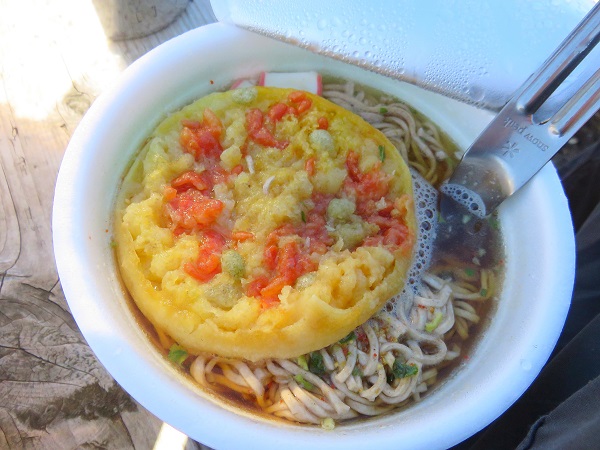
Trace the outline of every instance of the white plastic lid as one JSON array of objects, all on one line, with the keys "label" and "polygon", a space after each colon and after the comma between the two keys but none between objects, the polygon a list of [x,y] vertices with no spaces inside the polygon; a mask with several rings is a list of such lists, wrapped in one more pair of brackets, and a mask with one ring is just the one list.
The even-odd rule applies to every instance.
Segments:
[{"label": "white plastic lid", "polygon": [[[282,2],[278,0],[212,0],[211,4],[217,19],[281,40],[396,78],[480,107],[498,110],[509,100],[512,94],[548,57],[594,5],[595,0],[505,0],[501,2],[430,0],[426,2],[399,2],[392,0],[369,2],[353,0],[304,0],[300,2]],[[589,65],[590,75],[600,64],[600,45],[588,58],[594,58]]]}]

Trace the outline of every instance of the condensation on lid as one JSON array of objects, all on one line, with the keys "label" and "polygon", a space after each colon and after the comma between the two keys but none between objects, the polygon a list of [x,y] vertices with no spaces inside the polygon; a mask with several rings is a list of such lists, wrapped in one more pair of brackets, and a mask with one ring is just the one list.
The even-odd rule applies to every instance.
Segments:
[{"label": "condensation on lid", "polygon": [[[341,0],[305,0],[301,2],[282,2],[275,0],[212,0],[211,4],[217,19],[281,40],[394,77],[462,101],[492,110],[499,110],[510,98],[512,94],[544,61],[595,4],[594,0],[507,0],[500,2],[433,0],[426,4],[388,0],[373,2],[349,2]],[[600,65],[600,47],[589,56],[596,62],[589,65],[592,69]]]}]

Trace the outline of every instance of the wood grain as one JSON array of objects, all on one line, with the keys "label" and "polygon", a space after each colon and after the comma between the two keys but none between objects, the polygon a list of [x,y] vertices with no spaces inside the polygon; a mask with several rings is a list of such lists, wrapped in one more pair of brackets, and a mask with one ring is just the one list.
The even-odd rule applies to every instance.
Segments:
[{"label": "wood grain", "polygon": [[[26,2],[2,0],[0,4],[0,449],[153,448],[163,424],[122,390],[97,360],[80,333],[70,313],[58,279],[52,247],[51,216],[54,187],[60,163],[70,137],[80,120],[94,100],[132,62],[157,45],[188,30],[214,21],[208,0],[191,2],[173,23],[143,38],[113,42],[106,37],[97,13],[104,3],[88,0],[61,1],[35,0]],[[188,439],[185,449],[204,447]]]}]

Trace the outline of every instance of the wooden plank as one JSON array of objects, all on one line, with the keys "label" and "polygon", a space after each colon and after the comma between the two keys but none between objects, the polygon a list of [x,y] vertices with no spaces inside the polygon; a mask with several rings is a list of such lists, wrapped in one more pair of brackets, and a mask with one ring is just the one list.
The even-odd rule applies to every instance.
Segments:
[{"label": "wooden plank", "polygon": [[[189,29],[213,21],[209,1],[194,1],[171,25],[147,37],[128,41],[112,42],[106,39],[92,1],[73,0],[61,2],[38,0],[27,2],[2,0],[0,4],[0,448],[23,449],[78,448],[89,446],[105,448],[153,448],[164,424],[143,408],[121,389],[98,361],[80,333],[69,311],[57,274],[52,246],[51,217],[54,186],[60,163],[70,137],[80,120],[94,100],[119,74],[126,66],[155,46]],[[200,444],[188,440],[185,449],[202,448]]]}]

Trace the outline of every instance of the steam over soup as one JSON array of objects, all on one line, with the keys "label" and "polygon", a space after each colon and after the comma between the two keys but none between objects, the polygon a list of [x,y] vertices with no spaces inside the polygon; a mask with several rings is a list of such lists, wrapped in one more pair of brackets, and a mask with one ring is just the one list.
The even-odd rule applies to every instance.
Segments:
[{"label": "steam over soup", "polygon": [[290,358],[318,350],[343,338],[381,309],[387,300],[401,290],[412,258],[415,230],[411,176],[405,162],[389,140],[361,118],[319,96],[288,89],[257,87],[210,94],[167,118],[153,132],[127,174],[118,199],[115,232],[118,258],[124,282],[140,310],[158,331],[171,338],[193,355],[207,352],[224,357],[256,361],[266,358]]}]

